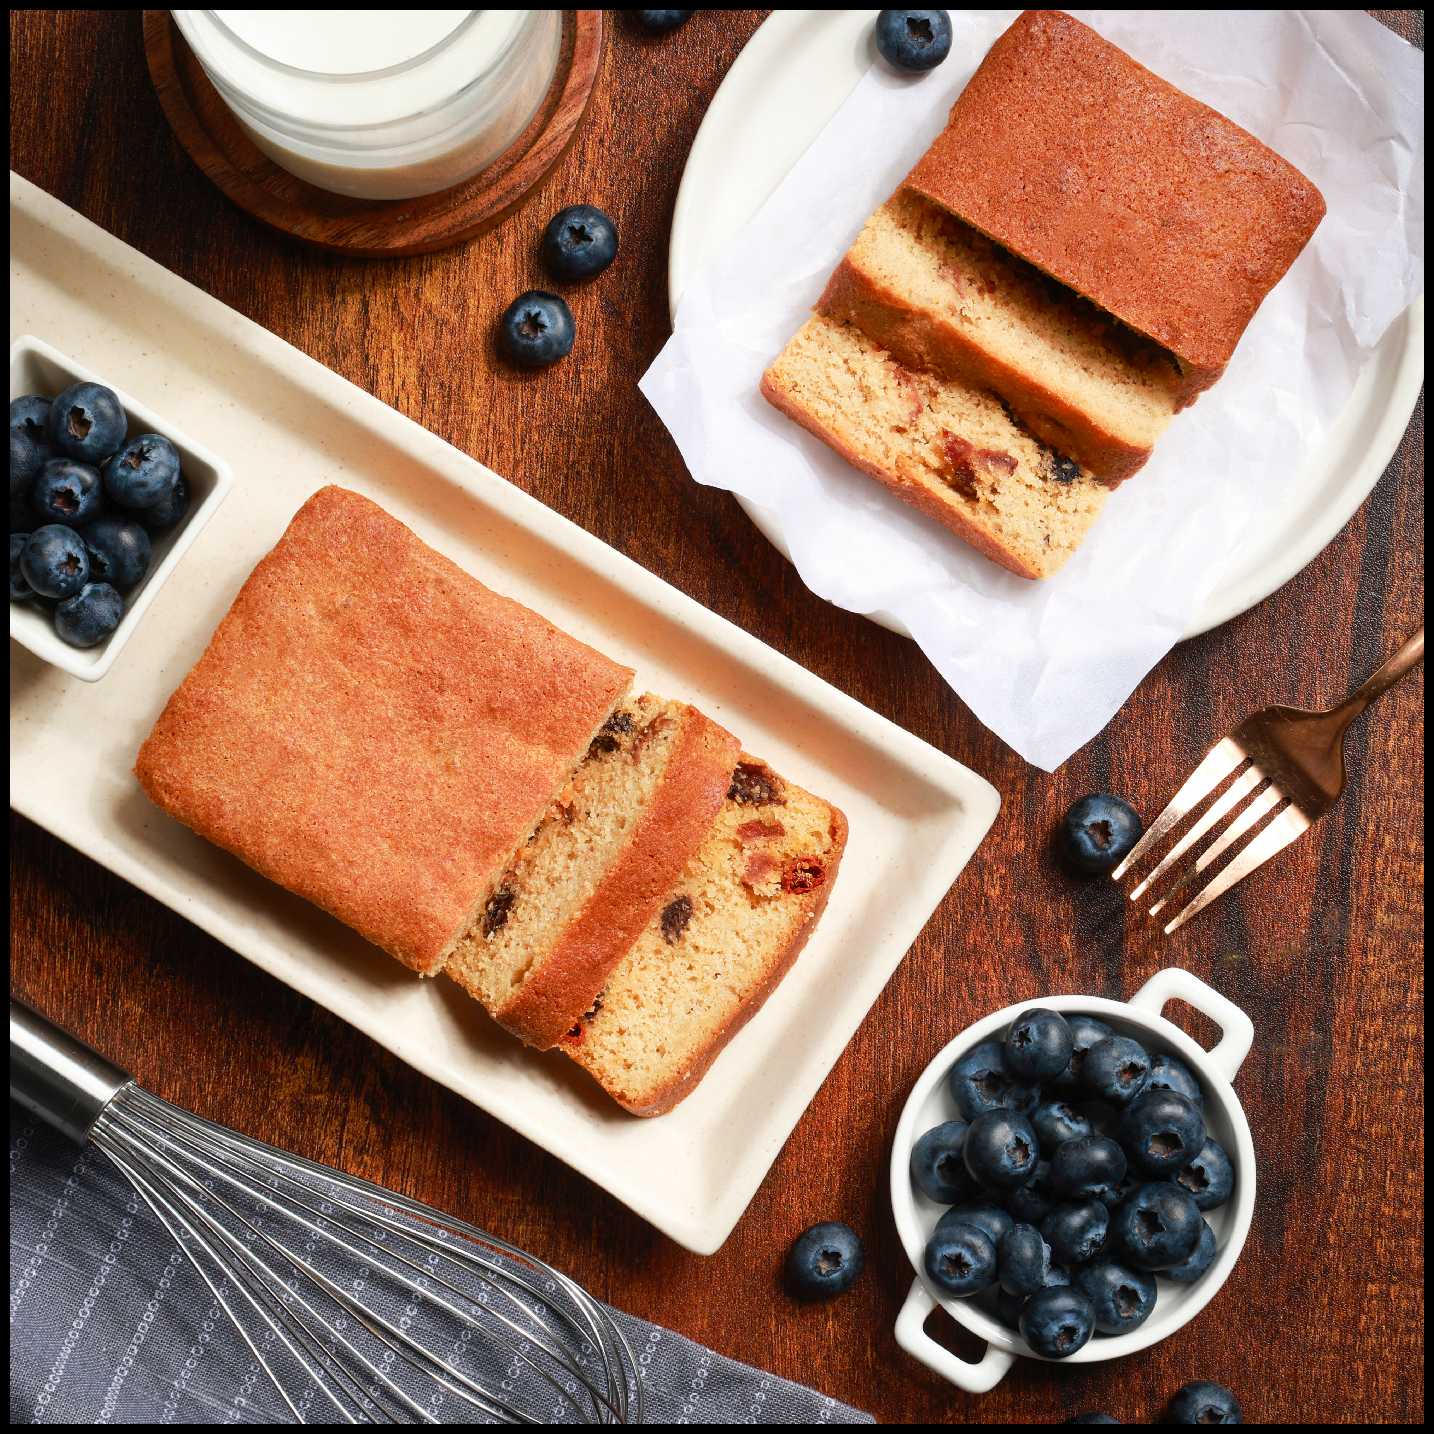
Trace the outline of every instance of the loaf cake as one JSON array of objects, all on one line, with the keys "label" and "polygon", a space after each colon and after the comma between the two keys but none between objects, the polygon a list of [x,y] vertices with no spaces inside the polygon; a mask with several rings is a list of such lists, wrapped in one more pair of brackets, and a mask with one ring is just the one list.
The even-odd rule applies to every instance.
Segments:
[{"label": "loaf cake", "polygon": [[326,910],[416,971],[433,974],[486,906],[508,865],[627,692],[633,674],[462,571],[367,499],[337,486],[314,493],[243,586],[200,660],[170,699],[138,756],[135,773],[160,808],[278,883]]},{"label": "loaf cake", "polygon": [[1169,353],[1010,254],[920,195],[902,190],[872,216],[833,275],[817,306],[818,312],[854,325],[906,367],[926,370],[994,391],[1035,436],[1076,461],[1110,486],[1130,477],[1145,461],[1178,407],[1182,378]]},{"label": "loaf cake", "polygon": [[1182,400],[1188,401],[1219,377],[1258,306],[1308,242],[1326,210],[1320,193],[1298,170],[1233,122],[1158,77],[1082,23],[1059,11],[1027,11],[998,39],[952,107],[948,125],[908,176],[904,184],[1172,352],[1183,370]]},{"label": "loaf cake", "polygon": [[505,872],[478,922],[458,944],[445,971],[509,1030],[540,1049],[553,1045],[592,1004],[614,966],[645,928],[722,806],[740,749],[735,738],[691,706],[645,694],[619,706],[593,741],[588,756]]},{"label": "loaf cake", "polygon": [[670,1109],[690,1091],[734,1034],[754,1015],[796,958],[827,901],[844,850],[847,827],[841,811],[782,778],[760,760],[743,753],[715,822],[650,924],[614,969],[592,1006],[561,1041],[558,1048],[586,1069],[616,1101],[635,1114],[652,1117]]},{"label": "loaf cake", "polygon": [[1107,499],[1110,490],[1074,461],[1042,443],[989,391],[901,364],[853,325],[815,314],[803,326],[762,377],[762,392],[772,403],[907,502],[935,518],[993,560],[1022,577],[1041,578],[1056,572],[1077,548]]}]

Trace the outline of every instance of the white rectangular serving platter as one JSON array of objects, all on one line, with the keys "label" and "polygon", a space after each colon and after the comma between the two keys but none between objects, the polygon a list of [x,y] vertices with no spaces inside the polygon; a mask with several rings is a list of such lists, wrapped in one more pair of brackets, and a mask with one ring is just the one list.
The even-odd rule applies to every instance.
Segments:
[{"label": "white rectangular serving platter", "polygon": [[[786,1139],[907,950],[994,820],[1000,800],[990,784],[712,613],[414,423],[11,174],[11,332],[38,335],[166,415],[236,469],[229,500],[187,552],[113,670],[100,683],[80,683],[11,642],[11,806],[580,1171],[683,1246],[704,1255],[717,1249],[737,1222]],[[837,802],[850,820],[850,844],[826,914],[792,972],[686,1101],[668,1115],[646,1122],[624,1114],[560,1054],[527,1052],[447,980],[421,981],[339,924],[166,818],[145,799],[131,773],[135,753],[169,695],[199,654],[243,581],[311,491],[333,481],[368,495],[469,571],[637,671],[639,684],[694,701],[793,779]]]}]

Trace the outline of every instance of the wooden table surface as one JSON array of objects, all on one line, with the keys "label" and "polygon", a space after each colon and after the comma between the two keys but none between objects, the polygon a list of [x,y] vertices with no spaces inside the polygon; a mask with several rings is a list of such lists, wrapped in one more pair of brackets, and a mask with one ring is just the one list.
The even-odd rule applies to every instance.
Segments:
[{"label": "wooden table surface", "polygon": [[[1270,701],[1313,707],[1337,701],[1423,620],[1423,406],[1369,502],[1306,571],[1250,613],[1175,649],[1144,681],[1106,731],[1051,777],[1024,764],[978,723],[910,643],[813,597],[727,494],[695,485],[635,383],[667,337],[666,246],[676,187],[704,108],[762,12],[707,12],[661,43],[614,23],[588,121],[541,197],[494,232],[457,251],[395,262],[346,261],[298,248],[233,209],[174,144],[146,77],[137,11],[11,12],[11,166],[67,204],[485,463],[687,593],[991,780],[1004,797],[998,821],[839,1061],[725,1247],[705,1260],[682,1251],[569,1170],[29,822],[11,817],[12,987],[176,1102],[475,1220],[566,1269],[602,1297],[705,1343],[872,1411],[882,1421],[1058,1421],[1085,1408],[1148,1421],[1183,1381],[1211,1377],[1236,1389],[1252,1423],[1423,1419],[1422,1176],[1422,674],[1397,687],[1349,739],[1350,790],[1317,829],[1171,941],[1127,917],[1118,896],[1064,880],[1046,854],[1051,825],[1078,794],[1113,789],[1153,815],[1215,737]],[[1259,1202],[1245,1255],[1210,1309],[1161,1345],[1121,1362],[1069,1368],[1022,1362],[986,1397],[958,1394],[897,1351],[891,1325],[910,1281],[883,1190],[892,1126],[908,1088],[935,1050],[970,1021],[1006,1003],[1074,990],[1120,998],[1172,963],[1196,972],[1252,1014],[1257,1042],[1237,1082],[1259,1153]],[[623,241],[618,263],[571,299],[580,337],[570,359],[536,376],[517,376],[493,358],[493,321],[511,297],[540,281],[534,242],[551,211],[582,200],[613,213]],[[824,1306],[800,1307],[779,1289],[780,1258],[798,1231],[823,1218],[849,1221],[867,1241],[868,1269],[850,1295]],[[1385,14],[1422,46],[1422,11]]]}]

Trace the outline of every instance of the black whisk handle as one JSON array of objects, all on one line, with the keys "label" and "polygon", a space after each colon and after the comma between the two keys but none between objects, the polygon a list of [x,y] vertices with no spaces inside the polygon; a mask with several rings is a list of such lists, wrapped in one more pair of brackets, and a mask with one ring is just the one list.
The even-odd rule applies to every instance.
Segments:
[{"label": "black whisk handle", "polygon": [[79,1144],[86,1142],[91,1128],[118,1091],[131,1082],[131,1076],[12,995],[10,1002],[10,1094],[19,1104]]}]

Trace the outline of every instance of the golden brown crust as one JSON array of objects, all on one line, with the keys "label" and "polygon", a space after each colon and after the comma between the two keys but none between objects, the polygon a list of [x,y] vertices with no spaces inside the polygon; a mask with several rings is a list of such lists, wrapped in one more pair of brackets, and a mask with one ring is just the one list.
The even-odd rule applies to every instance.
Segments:
[{"label": "golden brown crust", "polygon": [[820,423],[807,407],[787,391],[769,369],[763,376],[760,387],[764,397],[777,408],[824,442],[853,466],[880,482],[902,500],[933,518],[987,558],[1020,577],[1034,580],[1046,575],[1030,566],[1022,557],[997,540],[988,530],[971,521],[954,496],[948,497],[934,492],[920,481],[867,461],[828,427]]},{"label": "golden brown crust", "polygon": [[1186,403],[1216,380],[1261,302],[1301,251],[1326,211],[1321,194],[1297,169],[1224,116],[1159,78],[1081,22],[1059,11],[1027,11],[998,39],[953,107],[948,125],[907,178],[907,185],[1177,354],[1187,371]]},{"label": "golden brown crust", "polygon": [[1030,375],[1005,363],[978,344],[957,325],[909,302],[906,298],[852,261],[849,254],[833,273],[816,307],[818,312],[854,325],[903,365],[971,383],[997,392],[1033,434],[1057,451],[1078,461],[1107,486],[1114,487],[1142,468],[1153,450],[1128,442],[1100,425],[1094,417]]},{"label": "golden brown crust", "polygon": [[166,812],[270,878],[323,908],[414,969],[431,975],[488,896],[512,852],[527,836],[633,675],[519,604],[492,592],[360,495],[331,485],[312,495],[244,585],[201,658],[171,698],[138,755],[135,772],[148,795]]},{"label": "golden brown crust", "polygon": [[804,917],[757,985],[740,1005],[731,1018],[694,1057],[692,1063],[685,1070],[640,1102],[626,1101],[618,1092],[608,1091],[630,1113],[644,1117],[663,1115],[681,1102],[701,1080],[723,1049],[760,1009],[794,964],[824,911],[837,877],[848,834],[847,819],[838,808],[830,805],[831,823],[830,828],[831,844],[826,855],[827,879],[808,899]]},{"label": "golden brown crust", "polygon": [[614,966],[643,932],[707,832],[725,797],[740,751],[738,739],[690,705],[684,710],[682,728],[658,787],[620,856],[537,969],[529,973],[495,1019],[530,1045],[543,1049],[553,1046],[590,1010]]}]

